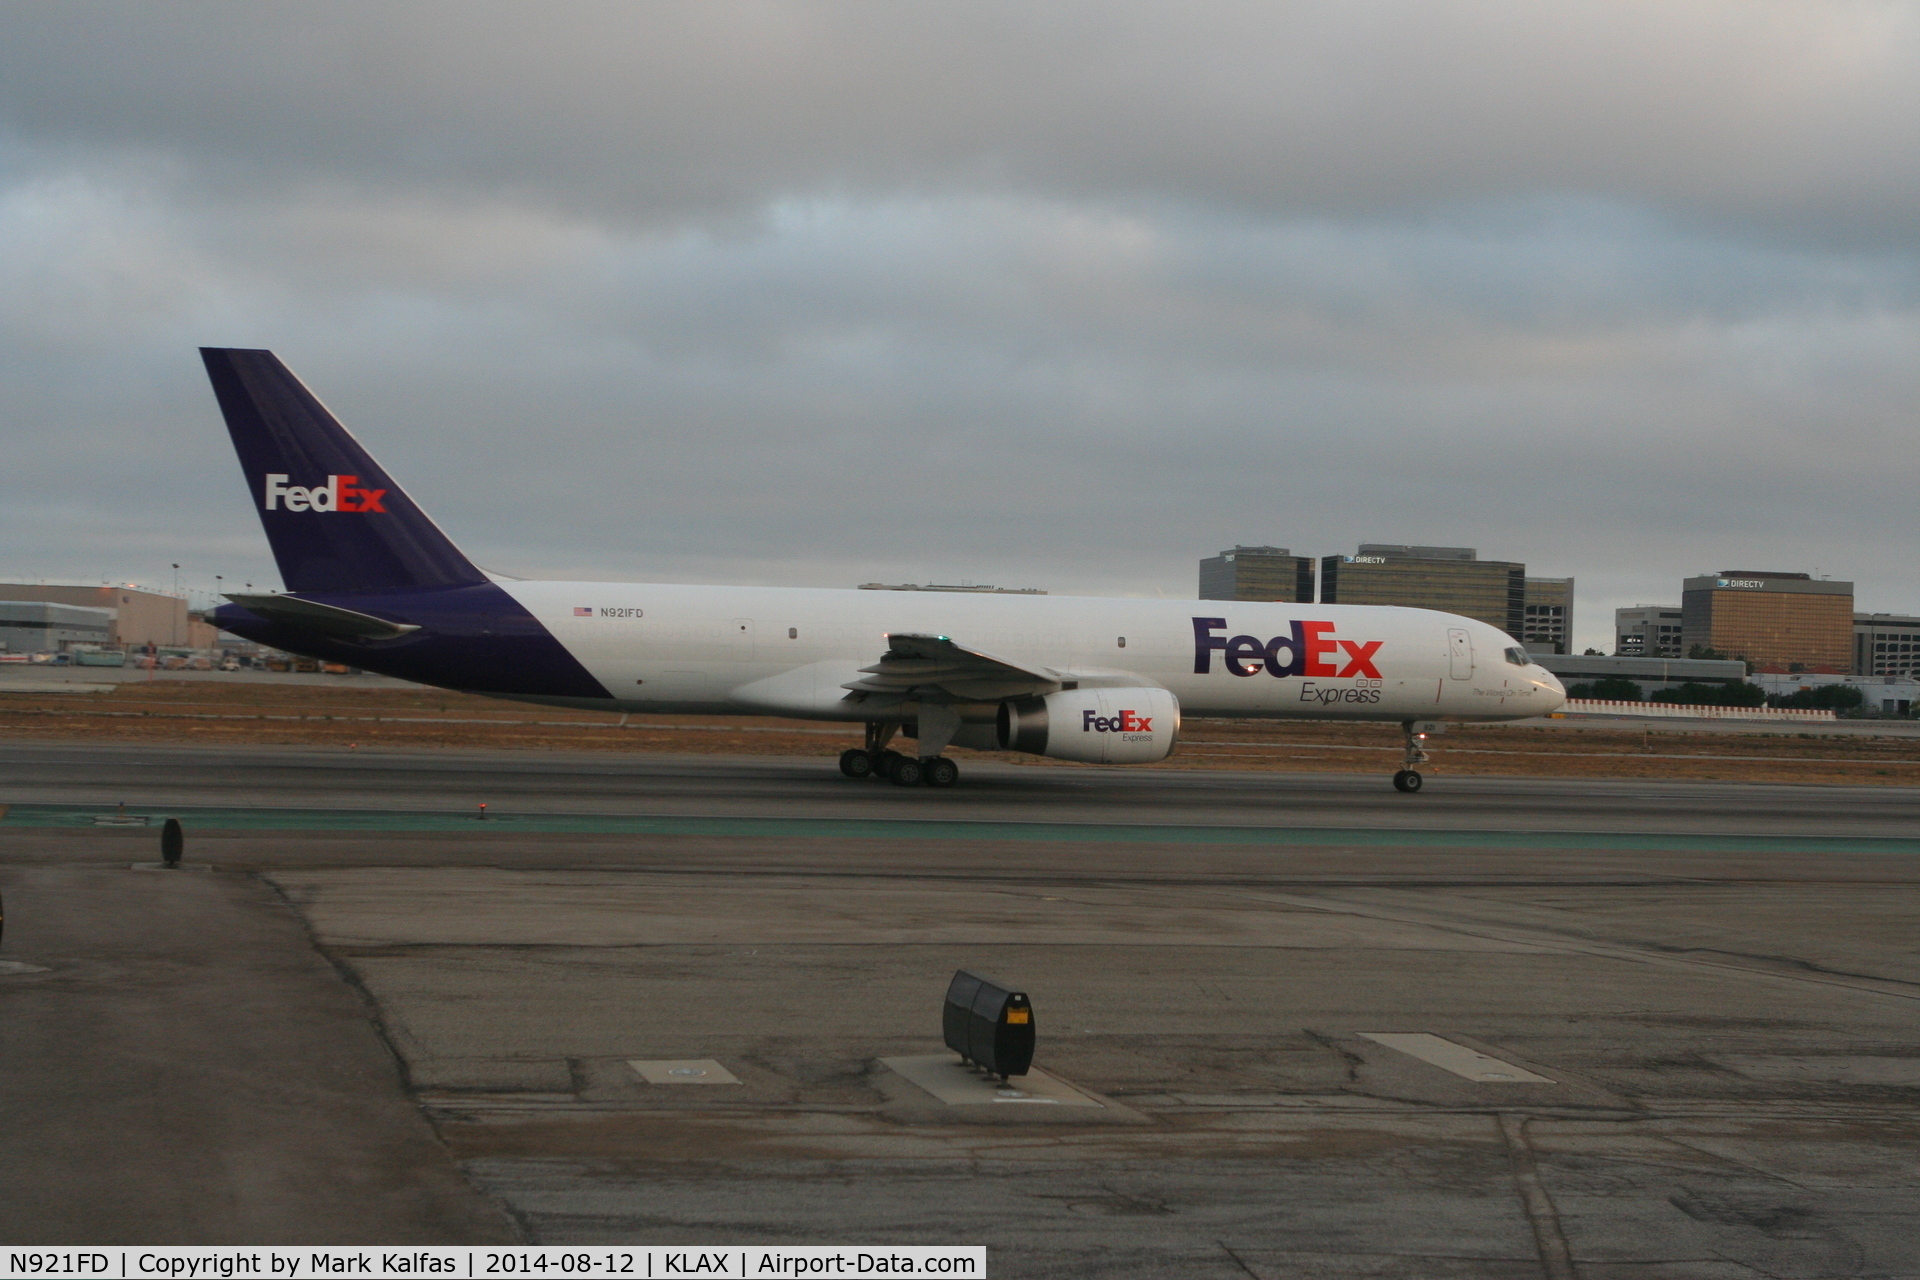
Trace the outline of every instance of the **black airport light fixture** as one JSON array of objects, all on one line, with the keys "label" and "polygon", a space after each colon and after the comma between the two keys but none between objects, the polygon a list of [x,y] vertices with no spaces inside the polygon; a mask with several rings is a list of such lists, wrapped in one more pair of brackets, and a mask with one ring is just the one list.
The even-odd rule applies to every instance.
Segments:
[{"label": "black airport light fixture", "polygon": [[184,849],[184,838],[182,826],[177,818],[168,817],[165,822],[161,834],[161,849],[163,864],[170,868],[178,868]]},{"label": "black airport light fixture", "polygon": [[965,1061],[1003,1079],[1027,1074],[1034,1057],[1036,1028],[1029,996],[964,969],[956,972],[949,986],[943,1011],[945,1044]]}]

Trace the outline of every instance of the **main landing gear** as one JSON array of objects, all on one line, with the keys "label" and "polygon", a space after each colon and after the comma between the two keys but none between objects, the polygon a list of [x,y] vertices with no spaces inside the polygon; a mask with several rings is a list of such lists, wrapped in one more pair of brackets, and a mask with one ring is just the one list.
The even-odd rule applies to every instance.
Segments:
[{"label": "main landing gear", "polygon": [[959,771],[956,763],[942,756],[923,757],[906,755],[885,747],[899,726],[868,724],[867,729],[867,745],[863,748],[850,749],[842,753],[839,762],[840,771],[849,778],[874,778],[892,781],[901,786],[953,787],[958,781]]},{"label": "main landing gear", "polygon": [[1396,790],[1405,793],[1418,793],[1423,785],[1423,778],[1416,766],[1430,763],[1431,758],[1423,747],[1428,735],[1426,727],[1415,721],[1402,722],[1405,739],[1405,752],[1402,768],[1393,775],[1393,784]]}]

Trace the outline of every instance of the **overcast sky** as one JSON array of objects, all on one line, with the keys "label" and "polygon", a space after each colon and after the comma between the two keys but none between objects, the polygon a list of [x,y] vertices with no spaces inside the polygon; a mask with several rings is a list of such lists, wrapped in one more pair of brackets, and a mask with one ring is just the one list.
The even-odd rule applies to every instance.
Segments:
[{"label": "overcast sky", "polygon": [[1243,541],[1349,555],[1360,540],[1460,544],[1579,582],[1579,644],[1604,644],[1614,605],[1677,600],[1681,576],[1721,569],[1801,570],[1856,580],[1860,608],[1920,612],[1914,525],[1920,349],[1920,9],[1910,3],[1124,3],[276,4],[0,2],[0,578],[158,583],[276,582],[194,347],[270,346],[292,366],[480,564],[522,576],[823,585],[961,579],[1080,593],[1192,596],[1197,559]]}]

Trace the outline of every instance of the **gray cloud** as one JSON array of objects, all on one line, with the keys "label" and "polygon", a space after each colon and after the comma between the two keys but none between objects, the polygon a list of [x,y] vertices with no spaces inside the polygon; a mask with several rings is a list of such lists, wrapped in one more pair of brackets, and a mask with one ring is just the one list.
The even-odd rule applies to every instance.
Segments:
[{"label": "gray cloud", "polygon": [[934,191],[1002,185],[1075,198],[1166,193],[1268,213],[1353,213],[1525,197],[1544,190],[1613,197],[1754,223],[1907,238],[1914,228],[1920,16],[1909,4],[1272,4],[776,4],[715,2],[694,6],[606,4],[78,4],[14,7],[0,27],[0,108],[23,130],[61,142],[163,150],[244,183],[312,177],[522,193],[627,219],[758,209],[770,191]]},{"label": "gray cloud", "polygon": [[1611,604],[1672,597],[1682,573],[1761,562],[1860,579],[1863,606],[1920,609],[1900,520],[1914,460],[1920,28],[1910,5],[765,5],[73,5],[0,9],[0,422],[12,464],[0,486],[6,574],[152,576],[165,561],[258,581],[271,573],[190,348],[202,342],[276,347],[481,560],[512,573],[777,582],[969,577],[1078,590],[1187,594],[1196,558],[1239,540],[1337,552],[1362,539],[1464,543],[1582,579],[1583,636],[1597,640]]}]

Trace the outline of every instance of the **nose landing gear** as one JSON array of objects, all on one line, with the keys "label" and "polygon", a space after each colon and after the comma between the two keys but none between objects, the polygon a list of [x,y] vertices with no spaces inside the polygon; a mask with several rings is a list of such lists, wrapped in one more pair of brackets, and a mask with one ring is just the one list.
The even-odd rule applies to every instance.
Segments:
[{"label": "nose landing gear", "polygon": [[1406,721],[1402,725],[1405,736],[1405,751],[1402,768],[1393,775],[1393,785],[1396,790],[1405,793],[1417,793],[1423,787],[1423,778],[1416,766],[1430,763],[1431,758],[1423,746],[1429,734],[1429,727],[1417,721]]}]

